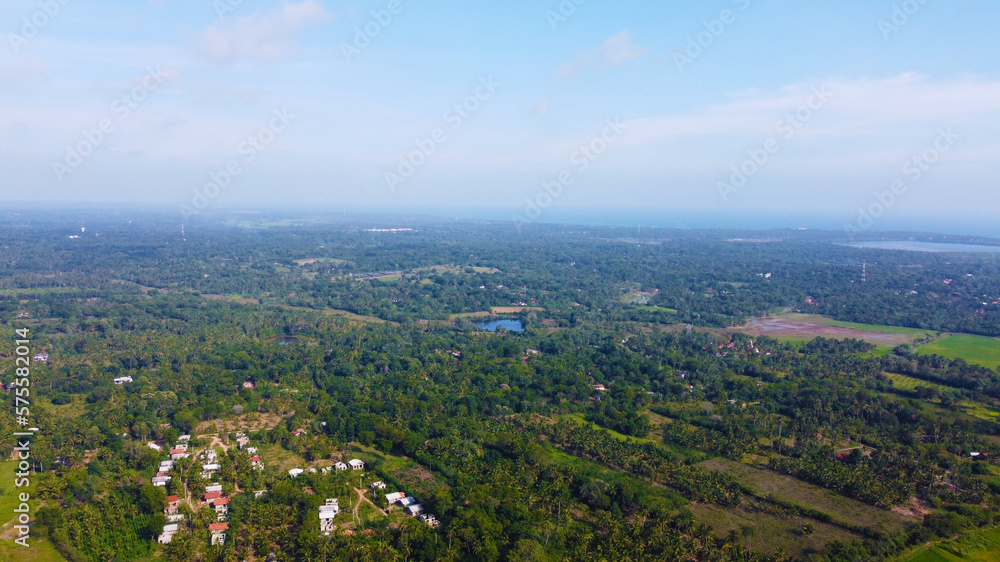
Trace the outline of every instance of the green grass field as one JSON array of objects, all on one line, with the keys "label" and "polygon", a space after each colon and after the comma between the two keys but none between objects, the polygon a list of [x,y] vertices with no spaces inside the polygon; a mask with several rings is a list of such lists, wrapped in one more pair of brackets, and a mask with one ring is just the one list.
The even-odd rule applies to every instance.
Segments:
[{"label": "green grass field", "polygon": [[13,540],[0,540],[0,560],[7,561],[30,562],[64,562],[65,559],[45,537],[29,537],[29,546],[28,548],[15,544]]},{"label": "green grass field", "polygon": [[823,512],[833,517],[834,521],[857,524],[894,533],[901,531],[918,523],[917,519],[867,505],[818,486],[813,485],[785,475],[720,458],[703,462],[698,465],[709,469],[728,473],[743,484],[752,488],[761,494],[773,494],[780,499]]},{"label": "green grass field", "polygon": [[1000,529],[995,528],[970,532],[953,541],[943,543],[921,551],[908,558],[906,562],[950,562],[963,561],[986,562],[1000,562]]},{"label": "green grass field", "polygon": [[897,334],[918,337],[922,337],[925,335],[933,336],[937,334],[932,330],[918,329],[893,326],[886,326],[867,324],[838,321],[825,316],[806,314],[791,313],[782,315],[780,317],[792,320],[817,324],[827,326],[833,326],[858,330],[863,331],[878,332],[890,334]]},{"label": "green grass field", "polygon": [[990,337],[964,334],[952,334],[933,341],[918,348],[918,354],[923,355],[936,354],[951,359],[961,358],[969,363],[996,369],[1000,363],[1000,339]]},{"label": "green grass field", "polygon": [[[740,540],[743,544],[763,552],[772,553],[780,546],[786,554],[798,559],[808,554],[821,551],[826,544],[836,540],[851,542],[859,537],[838,527],[798,516],[784,517],[758,512],[752,513],[736,509],[724,509],[708,504],[696,504],[689,507],[697,522],[709,525],[717,536],[724,537],[732,530],[740,531],[743,526],[748,526],[753,529],[752,535]],[[811,534],[805,535],[800,531],[808,523],[812,523],[816,530]]]}]

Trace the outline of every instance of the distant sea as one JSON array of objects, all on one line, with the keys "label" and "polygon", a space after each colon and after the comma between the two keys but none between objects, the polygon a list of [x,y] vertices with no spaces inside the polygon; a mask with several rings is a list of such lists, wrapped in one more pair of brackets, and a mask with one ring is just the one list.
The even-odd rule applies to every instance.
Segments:
[{"label": "distant sea", "polygon": [[933,243],[927,242],[904,241],[876,241],[872,242],[860,242],[846,245],[857,248],[867,248],[893,250],[929,252],[985,253],[1000,253],[1000,246],[991,246],[968,244]]}]

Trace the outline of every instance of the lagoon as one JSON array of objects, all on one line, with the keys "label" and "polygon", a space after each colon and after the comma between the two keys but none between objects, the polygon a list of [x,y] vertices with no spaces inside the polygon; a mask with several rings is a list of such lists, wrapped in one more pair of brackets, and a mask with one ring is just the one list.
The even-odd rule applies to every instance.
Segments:
[{"label": "lagoon", "polygon": [[490,332],[496,332],[500,327],[508,331],[517,332],[524,332],[525,330],[521,321],[519,320],[514,320],[507,319],[490,322],[491,323],[479,323],[478,326],[483,329]]}]

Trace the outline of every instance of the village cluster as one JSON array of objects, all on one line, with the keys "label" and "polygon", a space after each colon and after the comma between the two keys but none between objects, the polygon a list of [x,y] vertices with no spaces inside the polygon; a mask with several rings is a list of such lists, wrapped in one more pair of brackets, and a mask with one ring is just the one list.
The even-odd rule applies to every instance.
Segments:
[{"label": "village cluster", "polygon": [[[229,498],[225,496],[224,488],[218,481],[206,486],[199,505],[189,500],[187,505],[196,510],[206,508],[215,511],[216,521],[209,524],[207,530],[211,546],[226,544],[226,534],[229,530]],[[154,486],[166,487],[173,478],[170,474],[178,461],[189,458],[192,454],[189,450],[190,435],[182,435],[177,438],[177,442],[168,448],[163,442],[148,442],[147,447],[158,452],[165,452],[168,458],[161,460],[156,474],[151,481]],[[169,544],[177,533],[181,532],[186,516],[180,512],[180,506],[183,501],[178,495],[168,495],[165,501],[164,512],[167,522],[157,540],[160,544]],[[384,495],[390,510],[397,505],[408,516],[417,518],[431,527],[437,527],[440,523],[433,514],[425,513],[422,505],[413,498],[399,491]],[[340,460],[331,466],[319,468],[294,468],[288,471],[289,478],[296,478],[305,473],[320,473],[325,474],[350,470],[359,471],[366,469],[366,463],[359,459],[352,459],[345,463]],[[194,470],[200,465],[200,477],[210,482],[221,468],[216,449],[209,447],[197,453]],[[321,534],[328,535],[336,529],[335,519],[341,512],[338,498],[327,498],[318,511]],[[239,432],[235,434],[237,447],[250,455],[251,470],[260,470],[264,469],[264,462],[257,448],[250,446],[250,439],[245,433]],[[374,493],[385,491],[386,483],[379,481],[372,483],[368,488]],[[261,498],[268,490],[258,490],[253,492],[255,498]],[[307,434],[303,428],[292,432],[295,437]],[[344,534],[353,535],[356,531],[345,529]]]}]

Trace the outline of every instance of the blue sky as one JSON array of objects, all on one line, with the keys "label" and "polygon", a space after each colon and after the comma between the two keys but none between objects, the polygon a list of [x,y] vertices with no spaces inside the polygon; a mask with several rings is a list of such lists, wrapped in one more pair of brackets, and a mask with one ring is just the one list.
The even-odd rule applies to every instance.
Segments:
[{"label": "blue sky", "polygon": [[999,4],[991,1],[944,2],[940,0],[807,2],[742,0],[613,3],[600,0],[373,2],[210,0],[177,1],[13,0],[0,5],[0,199],[9,202],[119,202],[166,205],[186,212],[263,205],[451,213],[483,208],[518,220],[547,220],[570,211],[824,215],[867,229],[932,216],[988,216],[1000,207],[1000,65]]}]

